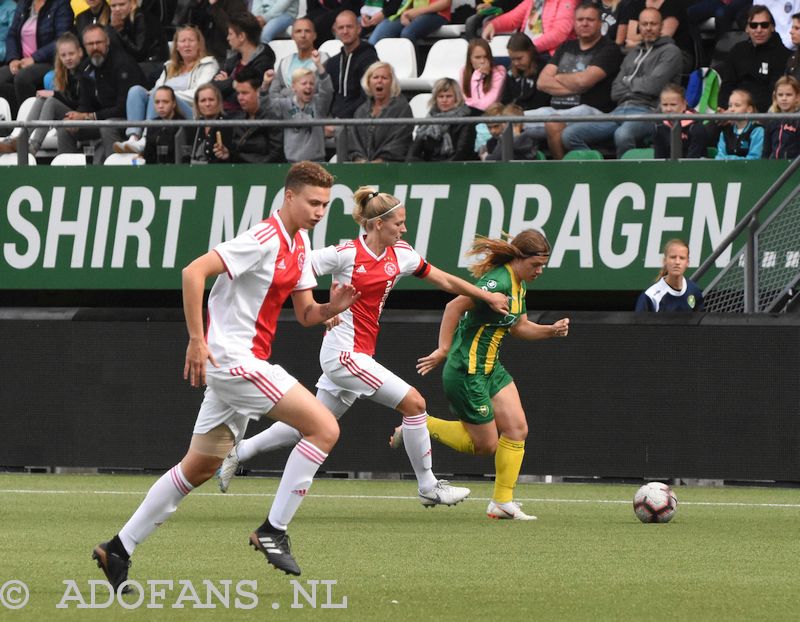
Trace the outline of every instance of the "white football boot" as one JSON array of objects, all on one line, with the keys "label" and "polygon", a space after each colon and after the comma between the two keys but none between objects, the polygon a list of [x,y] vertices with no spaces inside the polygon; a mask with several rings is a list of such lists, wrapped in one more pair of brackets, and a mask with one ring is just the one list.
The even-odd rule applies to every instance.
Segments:
[{"label": "white football boot", "polygon": [[471,493],[470,488],[451,486],[447,480],[438,480],[436,486],[429,491],[424,493],[419,490],[419,500],[425,508],[441,505],[452,506],[466,499]]},{"label": "white football boot", "polygon": [[217,473],[218,485],[221,492],[226,493],[231,481],[234,477],[239,467],[239,461],[235,445],[227,455]]},{"label": "white football boot", "polygon": [[505,503],[497,503],[492,499],[487,508],[487,515],[489,518],[503,520],[503,519],[520,520],[537,520],[537,516],[525,514],[520,508],[520,504],[512,501]]}]

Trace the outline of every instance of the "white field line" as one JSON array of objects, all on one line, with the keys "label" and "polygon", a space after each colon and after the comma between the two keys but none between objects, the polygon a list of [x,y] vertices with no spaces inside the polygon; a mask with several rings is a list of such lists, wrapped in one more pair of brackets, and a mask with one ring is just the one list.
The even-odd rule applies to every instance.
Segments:
[{"label": "white field line", "polygon": [[[24,489],[0,489],[0,495],[6,494],[97,495],[111,495],[144,496],[145,491],[82,490],[46,490]],[[800,503],[764,503],[681,501],[679,505],[709,506],[718,507],[755,507],[800,509]],[[517,498],[518,502],[543,503],[613,504],[628,505],[632,504],[631,500],[597,499],[568,499],[546,498]],[[374,500],[418,500],[417,496],[379,495],[336,495],[311,493],[310,497],[321,499]],[[196,492],[191,497],[208,497],[225,498],[248,497],[274,497],[273,493],[212,493]],[[490,498],[478,497],[469,497],[466,501],[488,502]]]}]

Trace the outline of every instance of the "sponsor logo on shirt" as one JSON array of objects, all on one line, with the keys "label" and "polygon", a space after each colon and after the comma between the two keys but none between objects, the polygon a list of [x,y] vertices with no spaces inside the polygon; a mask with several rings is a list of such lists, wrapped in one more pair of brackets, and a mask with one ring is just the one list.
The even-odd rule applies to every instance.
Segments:
[{"label": "sponsor logo on shirt", "polygon": [[359,265],[357,269],[356,270],[357,273],[363,273],[367,272],[366,268],[362,265]]},{"label": "sponsor logo on shirt", "polygon": [[689,295],[687,299],[687,304],[688,304],[690,308],[694,309],[696,305],[696,299],[694,295]]},{"label": "sponsor logo on shirt", "polygon": [[277,263],[276,265],[276,269],[278,270],[282,270],[286,269],[285,261],[282,257]]},{"label": "sponsor logo on shirt", "polygon": [[497,286],[497,282],[494,280],[489,280],[488,282],[487,280],[486,287],[489,289],[495,289]]},{"label": "sponsor logo on shirt", "polygon": [[305,254],[302,250],[298,253],[297,258],[297,262],[298,268],[302,271],[304,265],[305,259]]}]

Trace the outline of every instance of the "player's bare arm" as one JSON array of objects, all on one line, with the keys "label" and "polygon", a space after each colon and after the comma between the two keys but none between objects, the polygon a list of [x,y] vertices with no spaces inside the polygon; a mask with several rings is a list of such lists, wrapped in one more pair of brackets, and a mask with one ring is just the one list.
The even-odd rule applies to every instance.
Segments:
[{"label": "player's bare arm", "polygon": [[189,343],[187,347],[183,378],[190,381],[191,386],[198,387],[205,385],[205,372],[206,360],[210,360],[213,365],[218,367],[217,363],[209,351],[204,336],[203,309],[203,298],[207,278],[218,275],[225,270],[224,264],[216,252],[211,251],[196,259],[182,270],[182,288],[184,312],[189,336]]},{"label": "player's bare arm", "polygon": [[425,375],[444,362],[450,349],[459,320],[465,313],[475,307],[472,299],[466,296],[459,296],[447,304],[440,325],[438,348],[429,355],[419,358],[416,368],[419,375]]},{"label": "player's bare arm", "polygon": [[539,340],[557,337],[564,337],[568,336],[569,330],[569,318],[563,318],[551,325],[545,325],[532,322],[523,316],[509,331],[514,337],[526,340]]},{"label": "player's bare arm", "polygon": [[328,303],[320,304],[315,301],[311,290],[303,290],[292,293],[292,300],[296,318],[301,325],[308,327],[323,323],[350,307],[362,295],[350,284],[341,284],[333,281],[330,291],[330,298]]},{"label": "player's bare arm", "polygon": [[431,270],[425,279],[439,288],[447,292],[461,295],[485,302],[494,312],[505,315],[509,312],[508,300],[505,294],[497,292],[491,293],[476,286],[458,277],[431,266]]}]

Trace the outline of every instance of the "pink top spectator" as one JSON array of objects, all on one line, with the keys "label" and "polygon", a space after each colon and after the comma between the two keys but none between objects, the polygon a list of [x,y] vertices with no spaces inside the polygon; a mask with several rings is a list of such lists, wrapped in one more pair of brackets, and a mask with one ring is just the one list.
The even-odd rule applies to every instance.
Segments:
[{"label": "pink top spectator", "polygon": [[[464,95],[466,104],[473,108],[484,110],[489,106],[499,100],[502,93],[506,76],[506,69],[501,65],[496,65],[492,68],[491,79],[491,85],[488,91],[484,92],[483,81],[484,75],[478,70],[473,71],[471,78],[471,96]],[[459,76],[462,76],[464,68],[459,71]],[[462,83],[462,91],[464,91]]]},{"label": "pink top spectator", "polygon": [[37,31],[37,16],[32,16],[22,26],[20,33],[20,38],[23,58],[28,58],[32,57],[38,46],[37,45],[36,35]]},{"label": "pink top spectator", "polygon": [[[532,40],[539,54],[546,52],[552,55],[559,46],[569,39],[574,38],[574,15],[578,0],[544,0],[542,12],[542,25],[543,33]],[[525,32],[528,19],[534,5],[534,0],[524,0],[510,11],[499,16],[489,22],[493,25],[496,34],[520,31]]]}]

